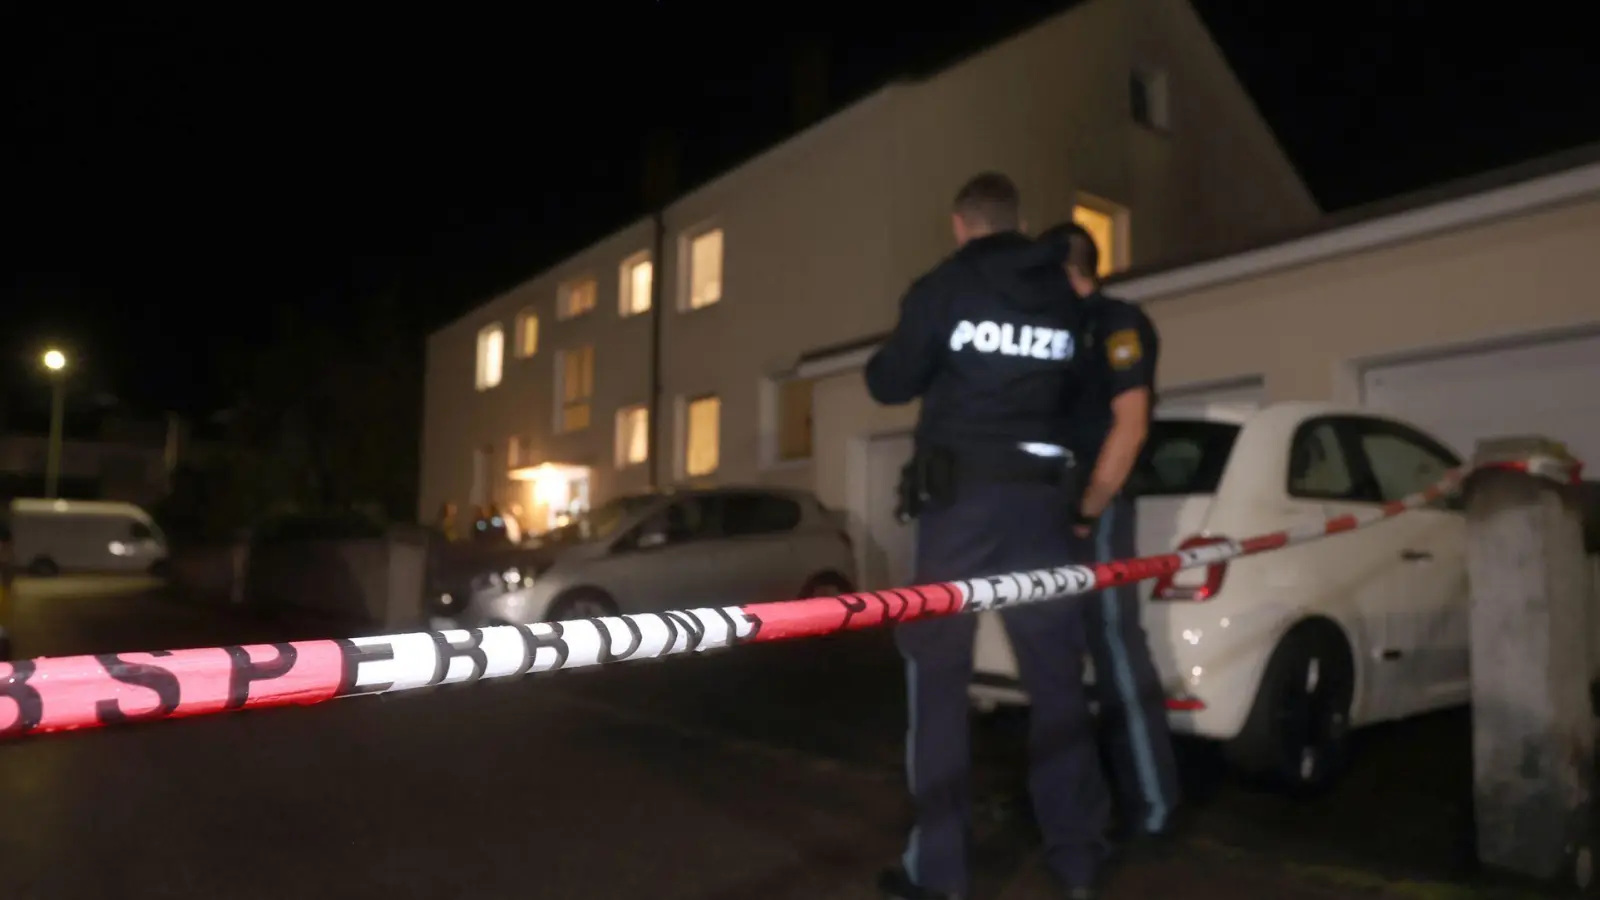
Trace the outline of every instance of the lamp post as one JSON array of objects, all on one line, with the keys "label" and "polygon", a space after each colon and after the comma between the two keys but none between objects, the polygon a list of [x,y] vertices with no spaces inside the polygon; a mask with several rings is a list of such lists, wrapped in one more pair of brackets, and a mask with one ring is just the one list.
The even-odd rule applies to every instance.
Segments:
[{"label": "lamp post", "polygon": [[51,428],[46,477],[46,496],[50,499],[57,498],[62,451],[65,392],[64,388],[65,372],[68,362],[64,353],[57,349],[52,348],[43,353],[42,362],[52,382],[52,405]]}]

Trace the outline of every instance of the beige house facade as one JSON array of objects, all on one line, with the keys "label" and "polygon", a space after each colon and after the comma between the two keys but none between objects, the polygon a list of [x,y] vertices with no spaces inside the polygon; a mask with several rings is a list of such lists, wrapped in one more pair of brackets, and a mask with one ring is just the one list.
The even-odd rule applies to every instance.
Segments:
[{"label": "beige house facade", "polygon": [[[983,169],[1003,170],[1019,183],[1030,225],[1076,218],[1100,236],[1112,271],[1205,254],[1317,222],[1319,210],[1186,0],[1090,0],[931,77],[892,84],[672,203],[662,214],[662,259],[654,259],[656,223],[642,219],[487,303],[429,337],[419,513],[430,519],[442,503],[496,503],[538,531],[573,509],[650,487],[653,458],[659,487],[700,482],[806,486],[864,523],[862,439],[906,427],[914,410],[874,408],[842,354],[818,351],[867,343],[892,325],[905,286],[951,250],[948,204],[962,181]],[[650,441],[652,324],[660,324],[658,427]]]}]

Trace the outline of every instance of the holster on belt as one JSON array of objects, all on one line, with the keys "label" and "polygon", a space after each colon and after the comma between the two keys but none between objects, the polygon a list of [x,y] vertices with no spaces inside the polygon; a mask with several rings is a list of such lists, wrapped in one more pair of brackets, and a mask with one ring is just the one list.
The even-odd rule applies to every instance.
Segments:
[{"label": "holster on belt", "polygon": [[897,492],[896,518],[903,523],[917,519],[926,509],[954,502],[956,491],[956,457],[948,448],[918,444],[911,459],[902,467]]}]

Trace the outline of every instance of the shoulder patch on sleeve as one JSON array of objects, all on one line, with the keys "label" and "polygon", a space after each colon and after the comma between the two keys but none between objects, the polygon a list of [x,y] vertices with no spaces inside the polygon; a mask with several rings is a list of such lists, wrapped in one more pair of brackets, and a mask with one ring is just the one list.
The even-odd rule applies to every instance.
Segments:
[{"label": "shoulder patch on sleeve", "polygon": [[1111,368],[1121,371],[1132,367],[1142,359],[1143,351],[1141,339],[1136,329],[1124,329],[1112,333],[1105,340],[1106,355]]}]

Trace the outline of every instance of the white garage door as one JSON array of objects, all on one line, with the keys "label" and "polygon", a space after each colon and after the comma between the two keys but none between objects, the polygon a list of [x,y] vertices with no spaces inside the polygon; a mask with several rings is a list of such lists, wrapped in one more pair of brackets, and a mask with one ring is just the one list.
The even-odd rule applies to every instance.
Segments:
[{"label": "white garage door", "polygon": [[914,566],[914,529],[901,523],[895,518],[896,492],[901,467],[909,460],[912,450],[912,438],[909,433],[873,439],[868,445],[866,483],[868,492],[866,507],[862,512],[868,534],[863,551],[863,586],[873,589],[911,585]]},{"label": "white garage door", "polygon": [[1367,406],[1416,423],[1445,441],[1467,458],[1480,438],[1521,434],[1540,434],[1562,441],[1593,471],[1600,468],[1600,336],[1596,334],[1376,367],[1363,374],[1363,397]]},{"label": "white garage door", "polygon": [[1223,382],[1212,382],[1196,385],[1179,385],[1172,387],[1162,387],[1158,393],[1158,412],[1168,412],[1195,409],[1207,406],[1222,405],[1233,407],[1255,409],[1263,405],[1266,399],[1264,383],[1261,378],[1246,378]]}]

